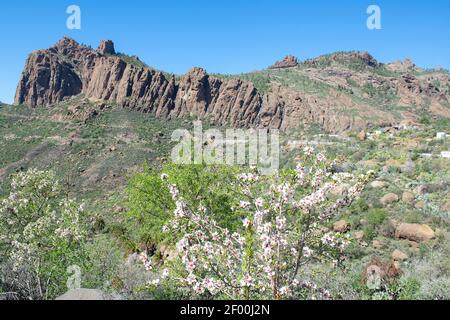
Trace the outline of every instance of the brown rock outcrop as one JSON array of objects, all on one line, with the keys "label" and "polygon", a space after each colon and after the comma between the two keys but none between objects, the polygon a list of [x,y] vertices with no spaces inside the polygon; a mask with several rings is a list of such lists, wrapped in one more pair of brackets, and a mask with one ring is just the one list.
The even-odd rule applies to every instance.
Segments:
[{"label": "brown rock outcrop", "polygon": [[367,136],[366,132],[364,130],[362,131],[357,134],[357,138],[361,141],[365,141]]},{"label": "brown rock outcrop", "polygon": [[328,55],[320,56],[316,58],[305,61],[306,65],[314,66],[319,64],[325,60],[340,63],[346,63],[359,62],[370,67],[375,67],[379,65],[378,61],[372,56],[368,52],[362,51],[354,51],[352,52],[343,52],[335,53]]},{"label": "brown rock outcrop", "polygon": [[342,220],[335,222],[333,225],[333,231],[341,233],[346,232],[349,228],[349,227],[348,223],[344,220]]},{"label": "brown rock outcrop", "polygon": [[380,203],[385,207],[391,204],[399,201],[399,197],[396,194],[392,193],[388,193],[380,199]]},{"label": "brown rock outcrop", "polygon": [[117,52],[115,52],[114,43],[110,40],[103,40],[100,44],[97,50],[100,54],[107,55],[105,54],[113,55]]},{"label": "brown rock outcrop", "polygon": [[420,242],[428,241],[434,238],[435,234],[433,230],[426,224],[418,224],[400,223],[396,228],[395,237],[401,239],[406,239],[411,241]]},{"label": "brown rock outcrop", "polygon": [[[388,113],[357,103],[347,95],[332,88],[325,99],[320,93],[300,91],[285,85],[270,83],[267,92],[258,91],[253,82],[237,77],[231,78],[219,78],[208,75],[202,68],[194,68],[178,79],[147,67],[140,63],[133,63],[116,54],[112,41],[103,41],[96,50],[84,46],[69,38],[64,38],[51,48],[33,52],[28,59],[16,91],[15,104],[25,104],[31,107],[52,105],[70,97],[82,94],[86,98],[92,101],[105,103],[112,102],[127,108],[153,113],[159,117],[169,119],[188,116],[201,119],[208,119],[212,124],[239,127],[273,128],[285,130],[302,126],[318,125],[328,132],[337,133],[352,129],[360,130],[373,125],[388,125],[395,119]],[[289,56],[277,66],[286,67],[298,64],[296,57]],[[365,60],[370,63],[372,57],[357,53],[357,58]]]},{"label": "brown rock outcrop", "polygon": [[15,96],[15,104],[26,104],[32,107],[55,104],[67,97],[84,94],[86,98],[96,101],[113,101],[125,107],[136,109],[145,112],[154,112],[158,117],[171,118],[190,116],[199,118],[208,117],[215,124],[243,127],[256,126],[259,113],[262,106],[262,97],[251,82],[238,79],[233,79],[226,81],[211,77],[202,68],[194,68],[177,83],[173,77],[168,78],[161,72],[141,66],[125,62],[121,57],[115,55],[114,44],[110,41],[103,41],[96,51],[76,43],[73,39],[65,38],[49,49],[32,53],[28,59]]},{"label": "brown rock outcrop", "polygon": [[378,250],[383,248],[385,244],[382,240],[378,240],[376,239],[372,241],[372,244],[373,248]]},{"label": "brown rock outcrop", "polygon": [[415,198],[414,194],[408,191],[404,191],[406,192],[403,192],[402,197],[402,201],[407,203],[411,203],[413,202]]},{"label": "brown rock outcrop", "polygon": [[403,252],[397,249],[392,252],[391,256],[394,261],[403,261],[408,259],[410,257]]},{"label": "brown rock outcrop", "polygon": [[[366,284],[373,289],[377,289],[377,280],[383,280],[383,282],[391,283],[393,281],[397,278],[402,275],[403,271],[394,263],[390,261],[385,261],[377,257],[373,257],[370,262],[366,265],[362,274],[362,281]],[[379,282],[380,287],[382,282]]]},{"label": "brown rock outcrop", "polygon": [[67,63],[61,61],[55,56],[38,51],[31,54],[27,61],[23,75],[19,83],[15,99],[16,103],[24,103],[30,106],[45,105],[52,104],[63,100],[64,97],[77,95],[81,93],[83,88],[82,81],[76,72],[73,66]]},{"label": "brown rock outcrop", "polygon": [[274,69],[287,68],[294,67],[298,65],[298,60],[295,56],[291,55],[287,55],[283,60],[275,62],[276,63],[268,68],[270,69]]}]

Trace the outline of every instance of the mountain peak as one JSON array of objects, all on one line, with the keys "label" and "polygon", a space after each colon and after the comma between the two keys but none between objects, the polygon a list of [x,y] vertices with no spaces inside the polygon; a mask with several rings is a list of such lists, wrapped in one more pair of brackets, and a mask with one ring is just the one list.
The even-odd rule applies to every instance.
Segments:
[{"label": "mountain peak", "polygon": [[359,64],[371,67],[376,67],[380,65],[380,64],[371,54],[366,51],[343,51],[324,55],[305,61],[305,64],[310,65],[329,65],[334,63],[346,65]]},{"label": "mountain peak", "polygon": [[412,71],[416,69],[417,67],[414,63],[410,58],[407,58],[402,61],[398,60],[392,63],[387,64],[386,67],[391,70],[393,71],[404,72]]},{"label": "mountain peak", "polygon": [[287,55],[283,60],[275,62],[276,63],[268,68],[270,69],[274,69],[287,68],[294,67],[298,65],[298,58],[292,55]]},{"label": "mountain peak", "polygon": [[76,47],[80,46],[80,44],[72,38],[65,36],[63,38],[56,43],[53,47],[56,48],[67,48]]},{"label": "mountain peak", "polygon": [[97,49],[97,53],[98,52],[103,55],[108,55],[106,54],[112,55],[116,54],[114,44],[112,40],[102,40]]}]

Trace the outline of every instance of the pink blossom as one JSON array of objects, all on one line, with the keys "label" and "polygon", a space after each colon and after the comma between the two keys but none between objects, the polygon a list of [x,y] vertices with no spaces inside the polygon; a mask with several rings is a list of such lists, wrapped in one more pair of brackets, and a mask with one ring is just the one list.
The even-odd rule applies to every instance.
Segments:
[{"label": "pink blossom", "polygon": [[243,225],[245,228],[249,228],[250,227],[252,223],[251,222],[248,218],[244,218],[243,221]]}]

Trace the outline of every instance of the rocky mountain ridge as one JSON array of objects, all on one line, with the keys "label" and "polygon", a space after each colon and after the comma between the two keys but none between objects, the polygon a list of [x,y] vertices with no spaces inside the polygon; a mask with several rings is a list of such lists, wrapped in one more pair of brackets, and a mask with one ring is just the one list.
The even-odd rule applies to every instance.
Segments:
[{"label": "rocky mountain ridge", "polygon": [[[216,125],[239,127],[260,127],[287,130],[303,126],[317,125],[329,132],[335,133],[375,126],[391,125],[406,118],[415,118],[415,112],[403,113],[397,118],[392,113],[354,98],[347,84],[351,81],[377,88],[386,88],[394,90],[403,104],[417,106],[426,100],[431,111],[440,116],[450,117],[448,106],[449,96],[429,81],[424,81],[409,73],[396,77],[380,77],[362,72],[334,69],[328,63],[352,63],[356,61],[368,68],[377,68],[381,65],[367,53],[334,54],[327,58],[321,57],[307,61],[300,67],[296,58],[290,55],[270,68],[275,74],[264,75],[269,90],[264,91],[257,88],[254,81],[239,77],[223,77],[209,76],[203,68],[194,68],[178,79],[172,76],[145,66],[136,58],[125,59],[122,55],[116,54],[112,40],[103,41],[96,50],[79,44],[70,38],[64,38],[50,48],[33,52],[28,58],[16,92],[15,104],[25,104],[31,107],[49,106],[74,96],[82,95],[91,101],[115,103],[126,108],[153,113],[157,116],[166,119],[185,117],[205,119]],[[275,72],[295,70],[295,76],[302,77],[304,84],[308,81],[327,87],[326,94],[318,92],[308,92],[283,83],[283,77]],[[450,86],[450,76],[442,76],[442,83]],[[325,68],[316,68],[325,64]]]}]

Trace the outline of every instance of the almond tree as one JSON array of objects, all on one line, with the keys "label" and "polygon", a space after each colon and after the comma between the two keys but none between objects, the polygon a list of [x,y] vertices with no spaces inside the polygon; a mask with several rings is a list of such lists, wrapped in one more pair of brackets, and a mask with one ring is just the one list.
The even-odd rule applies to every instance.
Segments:
[{"label": "almond tree", "polygon": [[[234,187],[236,199],[235,210],[242,214],[242,227],[234,233],[226,228],[219,226],[202,204],[196,208],[188,207],[177,187],[168,183],[168,187],[176,206],[172,220],[164,228],[166,232],[181,232],[182,236],[176,245],[181,264],[172,263],[169,269],[164,269],[162,279],[153,279],[148,285],[157,285],[162,280],[169,280],[192,291],[197,296],[208,295],[219,298],[238,299],[283,299],[297,297],[302,290],[312,290],[319,298],[329,298],[329,293],[309,282],[300,280],[301,267],[313,259],[328,259],[338,264],[349,239],[342,234],[329,232],[325,226],[330,219],[343,208],[349,206],[361,192],[371,177],[372,172],[357,177],[347,173],[331,173],[334,162],[329,162],[323,154],[314,154],[312,148],[306,147],[303,159],[295,170],[269,177],[259,175],[257,170],[241,174],[237,177]],[[337,199],[330,197],[330,192],[344,183],[353,183],[346,193]],[[141,258],[149,271],[152,267],[151,260],[144,253]],[[167,182],[167,174],[160,177]]]},{"label": "almond tree", "polygon": [[34,299],[45,299],[58,292],[61,284],[59,280],[63,281],[62,290],[66,290],[65,284],[66,278],[65,272],[71,261],[77,261],[77,249],[80,243],[86,236],[86,227],[83,221],[83,206],[78,205],[74,200],[66,199],[61,200],[62,195],[60,185],[52,172],[31,169],[26,172],[22,172],[13,176],[10,193],[8,197],[0,201],[0,263],[2,284],[15,298]]}]

